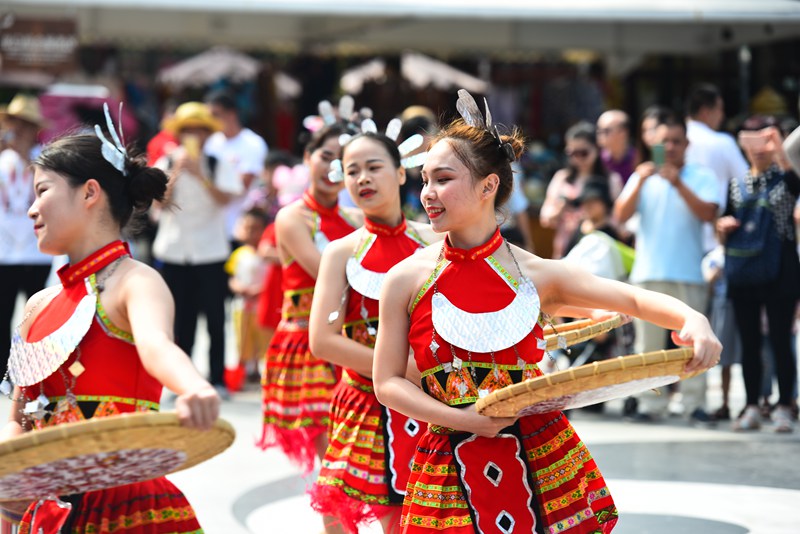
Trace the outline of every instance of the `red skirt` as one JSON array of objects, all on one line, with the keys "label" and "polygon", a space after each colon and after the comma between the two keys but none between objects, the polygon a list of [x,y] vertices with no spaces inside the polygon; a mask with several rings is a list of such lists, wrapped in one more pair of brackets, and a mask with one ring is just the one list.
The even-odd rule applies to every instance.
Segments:
[{"label": "red skirt", "polygon": [[310,491],[313,508],[322,514],[338,518],[349,532],[356,534],[359,526],[375,521],[402,504],[410,471],[410,464],[417,441],[422,434],[420,423],[382,406],[375,397],[372,381],[346,369],[335,391],[331,405],[331,421],[328,446],[317,481]]},{"label": "red skirt", "polygon": [[263,432],[259,445],[264,449],[277,446],[295,463],[307,473],[313,470],[316,456],[315,439],[327,430],[329,425],[330,402],[333,390],[339,380],[340,370],[330,363],[313,356],[309,349],[307,319],[283,319],[279,325],[270,343],[266,356],[266,367],[262,383],[263,399]]},{"label": "red skirt", "polygon": [[494,438],[485,438],[463,433],[448,434],[445,429],[431,427],[420,440],[414,460],[403,509],[401,524],[405,534],[438,530],[451,534],[473,534],[477,532],[528,532],[581,534],[610,533],[617,521],[617,511],[605,482],[589,452],[562,413],[526,416]]},{"label": "red skirt", "polygon": [[[78,497],[67,523],[70,528],[63,532],[71,534],[119,533],[132,534],[197,534],[203,532],[196,518],[194,511],[186,498],[174,485],[164,477],[147,481],[98,491],[89,492]],[[19,530],[19,534],[31,534],[30,524],[35,503],[33,503],[23,517]]]}]

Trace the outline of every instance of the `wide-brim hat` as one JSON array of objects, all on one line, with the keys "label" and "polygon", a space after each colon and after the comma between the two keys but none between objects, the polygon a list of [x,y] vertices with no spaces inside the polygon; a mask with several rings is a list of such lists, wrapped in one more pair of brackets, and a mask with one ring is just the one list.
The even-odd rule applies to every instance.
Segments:
[{"label": "wide-brim hat", "polygon": [[222,125],[211,113],[210,109],[206,104],[199,102],[186,102],[178,107],[172,117],[165,119],[162,124],[162,127],[174,134],[178,134],[182,130],[188,128],[203,128],[213,132],[221,130]]},{"label": "wide-brim hat", "polygon": [[0,106],[0,119],[11,117],[22,120],[41,128],[45,127],[47,122],[41,112],[38,98],[34,96],[22,94],[17,94],[7,106]]}]

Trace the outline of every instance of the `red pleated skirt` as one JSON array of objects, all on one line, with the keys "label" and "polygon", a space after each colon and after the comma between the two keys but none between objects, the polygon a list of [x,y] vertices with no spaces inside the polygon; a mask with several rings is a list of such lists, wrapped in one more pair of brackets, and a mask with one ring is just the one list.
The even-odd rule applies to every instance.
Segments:
[{"label": "red pleated skirt", "polygon": [[316,456],[315,439],[321,434],[327,432],[330,420],[330,402],[334,388],[339,380],[340,370],[331,364],[312,355],[309,349],[307,320],[283,319],[279,325],[270,343],[266,356],[266,367],[262,383],[263,401],[263,431],[259,445],[264,449],[277,446],[295,463],[307,473],[313,470]]},{"label": "red pleated skirt", "polygon": [[451,434],[445,429],[431,427],[420,440],[412,467],[401,520],[402,532],[406,534],[439,531],[449,534],[474,534],[479,528],[481,532],[531,532],[581,534],[610,533],[617,521],[617,511],[605,482],[589,452],[563,414],[555,413],[523,417],[495,438],[485,438],[463,433]]},{"label": "red pleated skirt", "polygon": [[[194,511],[186,498],[172,483],[162,477],[147,481],[83,494],[81,498],[70,514],[71,528],[67,534],[196,534],[203,532],[198,522]],[[36,534],[30,532],[30,524],[35,503],[28,508],[19,527],[19,534]]]},{"label": "red pleated skirt", "polygon": [[[317,481],[309,492],[312,499],[312,506],[321,514],[338,518],[349,533],[357,534],[359,526],[375,521],[401,506],[409,473],[408,469],[420,427],[416,422],[408,424],[408,419],[396,412],[389,411],[376,400],[371,380],[346,370],[334,393],[331,408],[331,421],[328,446]],[[401,429],[411,427],[413,436],[397,436],[404,432],[393,433],[391,427],[387,430],[387,423]]]}]

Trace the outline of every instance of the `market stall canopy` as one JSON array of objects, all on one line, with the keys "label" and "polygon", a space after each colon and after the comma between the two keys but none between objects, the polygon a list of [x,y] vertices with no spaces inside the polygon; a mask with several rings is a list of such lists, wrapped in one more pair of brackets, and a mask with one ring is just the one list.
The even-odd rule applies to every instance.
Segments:
[{"label": "market stall canopy", "polygon": [[800,2],[793,0],[573,0],[353,0],[228,0],[222,3],[217,0],[5,0],[4,6],[22,16],[77,17],[81,40],[90,41],[175,43],[184,46],[209,46],[214,44],[285,51],[316,50],[362,53],[395,52],[409,48],[438,55],[483,53],[500,54],[585,49],[612,55],[659,53],[705,53],[720,49],[800,36]]},{"label": "market stall canopy", "polygon": [[[463,88],[478,94],[487,94],[490,85],[485,81],[451,66],[446,63],[419,53],[411,52],[404,52],[401,57],[400,68],[402,76],[416,89],[423,89],[430,86],[440,90],[448,90],[454,88]],[[367,81],[379,81],[385,77],[386,71],[386,64],[382,59],[378,58],[345,71],[340,80],[340,87],[347,94],[359,94]]]},{"label": "market stall canopy", "polygon": [[234,83],[238,83],[254,79],[261,68],[260,62],[249,56],[226,47],[218,46],[164,69],[158,75],[158,81],[175,88],[188,87],[202,87],[213,83],[221,79],[227,79]]}]

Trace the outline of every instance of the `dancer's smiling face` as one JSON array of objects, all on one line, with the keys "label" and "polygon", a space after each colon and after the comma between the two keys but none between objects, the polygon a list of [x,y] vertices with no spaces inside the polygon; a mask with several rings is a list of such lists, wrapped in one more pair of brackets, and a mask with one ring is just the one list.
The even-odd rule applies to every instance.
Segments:
[{"label": "dancer's smiling face", "polygon": [[429,151],[422,172],[422,180],[423,186],[420,197],[423,206],[430,219],[432,228],[438,232],[446,231],[468,225],[480,211],[481,197],[479,193],[485,180],[474,180],[468,167],[459,159],[451,144],[455,141],[445,139],[434,144]]}]

